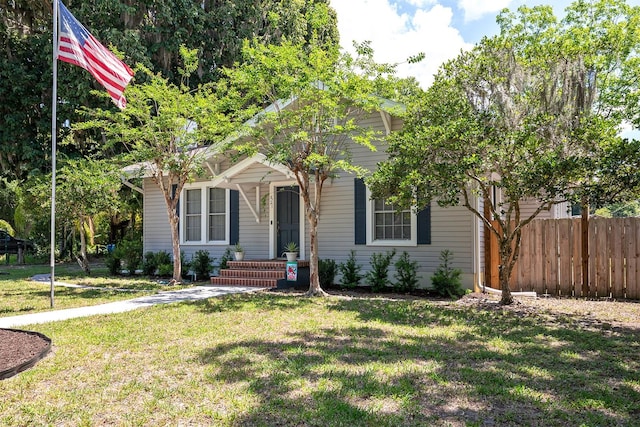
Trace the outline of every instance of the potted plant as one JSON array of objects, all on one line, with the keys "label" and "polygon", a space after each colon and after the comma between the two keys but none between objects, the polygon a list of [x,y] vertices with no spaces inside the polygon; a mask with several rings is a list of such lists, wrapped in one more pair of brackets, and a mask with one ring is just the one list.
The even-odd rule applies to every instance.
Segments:
[{"label": "potted plant", "polygon": [[286,256],[287,260],[291,262],[296,260],[299,249],[298,245],[294,242],[293,241],[288,243],[284,246],[284,250],[283,254]]},{"label": "potted plant", "polygon": [[234,246],[234,256],[236,261],[242,261],[244,258],[244,252],[243,247],[239,244],[241,243],[236,243]]}]

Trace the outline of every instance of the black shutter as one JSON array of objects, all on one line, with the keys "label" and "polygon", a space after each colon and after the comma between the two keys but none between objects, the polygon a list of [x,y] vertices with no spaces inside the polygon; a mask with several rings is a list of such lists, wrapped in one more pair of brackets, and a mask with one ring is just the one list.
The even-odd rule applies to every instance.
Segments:
[{"label": "black shutter", "polygon": [[431,244],[431,206],[429,205],[424,209],[417,214],[417,244]]},{"label": "black shutter", "polygon": [[355,178],[354,181],[354,233],[355,239],[354,243],[357,245],[366,245],[366,187],[362,178]]},{"label": "black shutter", "polygon": [[230,217],[229,244],[234,245],[239,242],[239,192],[236,190],[230,190],[229,194],[230,202],[230,209],[229,213]]}]

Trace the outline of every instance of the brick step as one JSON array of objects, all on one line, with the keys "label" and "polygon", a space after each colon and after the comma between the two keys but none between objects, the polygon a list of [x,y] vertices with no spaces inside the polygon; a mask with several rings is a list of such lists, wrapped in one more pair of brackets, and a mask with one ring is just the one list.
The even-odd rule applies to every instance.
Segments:
[{"label": "brick step", "polygon": [[285,277],[285,268],[283,265],[282,269],[259,270],[255,269],[236,269],[236,268],[220,270],[220,277],[228,277],[254,278],[277,279],[281,279]]},{"label": "brick step", "polygon": [[219,286],[247,286],[258,287],[273,288],[277,287],[278,279],[256,278],[234,277],[223,277],[220,276],[216,277],[211,277],[211,284]]},{"label": "brick step", "polygon": [[[241,261],[228,261],[227,265],[230,269],[259,270],[285,270],[287,261],[285,260],[245,260]],[[297,260],[298,264],[298,267],[309,267],[309,260]]]}]

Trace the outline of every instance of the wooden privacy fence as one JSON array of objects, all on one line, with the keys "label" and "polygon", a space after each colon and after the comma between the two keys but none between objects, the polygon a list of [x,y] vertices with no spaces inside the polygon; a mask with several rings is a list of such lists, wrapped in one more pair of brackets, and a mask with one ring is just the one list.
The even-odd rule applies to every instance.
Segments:
[{"label": "wooden privacy fence", "polygon": [[[640,218],[595,218],[589,220],[589,257],[588,262],[589,272],[588,293],[583,293],[582,287],[581,220],[577,219],[543,219],[535,220],[523,228],[520,255],[511,276],[510,285],[511,291],[534,291],[539,294],[566,296],[603,297],[640,299]],[[492,235],[486,240],[487,246],[486,251],[488,274],[486,280],[489,286],[499,288],[498,272],[499,258],[497,239]]]}]

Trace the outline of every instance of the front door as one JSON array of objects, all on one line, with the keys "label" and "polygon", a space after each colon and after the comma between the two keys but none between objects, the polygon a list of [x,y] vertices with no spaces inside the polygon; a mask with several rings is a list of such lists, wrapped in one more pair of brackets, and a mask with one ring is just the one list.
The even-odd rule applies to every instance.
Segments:
[{"label": "front door", "polygon": [[300,243],[300,217],[299,190],[299,186],[276,187],[276,257],[281,257],[284,250],[284,246],[290,242],[295,242],[299,247]]}]

